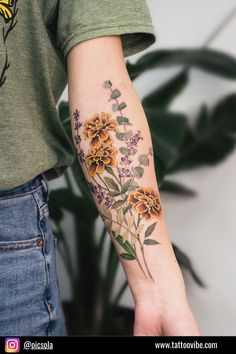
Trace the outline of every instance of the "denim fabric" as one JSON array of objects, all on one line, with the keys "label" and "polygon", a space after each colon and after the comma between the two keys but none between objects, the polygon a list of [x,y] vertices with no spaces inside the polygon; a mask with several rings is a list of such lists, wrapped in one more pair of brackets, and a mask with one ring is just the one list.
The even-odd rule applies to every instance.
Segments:
[{"label": "denim fabric", "polygon": [[55,257],[55,241],[48,216],[48,189],[44,177],[40,175],[28,183],[7,191],[0,191],[0,336],[49,336],[66,335],[66,331],[64,322],[64,318],[59,297],[59,293]]}]

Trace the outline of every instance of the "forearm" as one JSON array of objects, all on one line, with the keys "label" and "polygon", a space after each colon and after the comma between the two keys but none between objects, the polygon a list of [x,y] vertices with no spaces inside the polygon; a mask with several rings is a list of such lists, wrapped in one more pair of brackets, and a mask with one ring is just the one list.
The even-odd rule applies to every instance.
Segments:
[{"label": "forearm", "polygon": [[[164,219],[164,215],[156,180],[150,133],[146,118],[142,107],[127,73],[122,57],[120,39],[109,37],[95,40],[73,49],[78,51],[76,55],[70,54],[68,59],[69,63],[69,84],[70,106],[74,139],[80,162],[100,213],[117,250],[126,273],[136,303],[154,302],[164,307],[167,295],[169,299],[166,303],[186,301],[183,280],[172,249]],[[102,41],[103,52],[99,41]]]}]

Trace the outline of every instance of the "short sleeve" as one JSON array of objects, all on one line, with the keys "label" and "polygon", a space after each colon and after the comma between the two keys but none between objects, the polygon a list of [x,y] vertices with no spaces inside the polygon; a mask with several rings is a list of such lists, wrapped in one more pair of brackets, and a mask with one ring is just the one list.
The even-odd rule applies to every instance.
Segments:
[{"label": "short sleeve", "polygon": [[155,40],[155,32],[152,23],[148,7],[145,0],[60,0],[59,4],[57,20],[57,45],[63,53],[65,57],[70,49],[77,44],[86,40],[98,37],[112,35],[120,35],[122,42],[124,54],[126,57],[149,47]]}]

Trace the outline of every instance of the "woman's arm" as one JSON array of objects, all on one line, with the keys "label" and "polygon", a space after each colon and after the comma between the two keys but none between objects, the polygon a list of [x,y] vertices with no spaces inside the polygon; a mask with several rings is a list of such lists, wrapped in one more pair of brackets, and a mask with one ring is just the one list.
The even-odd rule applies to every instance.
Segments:
[{"label": "woman's arm", "polygon": [[100,213],[107,227],[122,262],[135,302],[135,335],[199,335],[199,330],[187,302],[182,275],[174,255],[166,226],[155,174],[150,133],[147,121],[143,109],[127,73],[124,61],[120,37],[116,36],[98,38],[86,41],[75,46],[68,55],[69,99],[74,141],[77,148],[79,160]]}]

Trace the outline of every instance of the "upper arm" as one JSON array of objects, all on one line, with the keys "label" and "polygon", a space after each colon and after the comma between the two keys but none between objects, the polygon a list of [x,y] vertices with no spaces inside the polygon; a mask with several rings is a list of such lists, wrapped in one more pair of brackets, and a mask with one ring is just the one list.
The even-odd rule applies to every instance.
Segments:
[{"label": "upper arm", "polygon": [[73,98],[73,94],[79,92],[83,91],[83,93],[94,91],[97,84],[100,85],[105,79],[113,79],[123,81],[129,80],[128,74],[126,69],[120,36],[108,36],[106,37],[101,37],[85,41],[73,47],[68,54],[67,58],[68,76],[70,98]]}]

